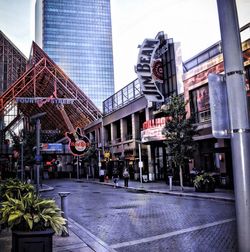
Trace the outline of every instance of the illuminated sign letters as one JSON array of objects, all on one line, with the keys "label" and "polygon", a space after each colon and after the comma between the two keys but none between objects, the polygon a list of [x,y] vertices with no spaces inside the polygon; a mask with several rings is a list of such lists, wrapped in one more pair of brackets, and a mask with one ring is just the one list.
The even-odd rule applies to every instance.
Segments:
[{"label": "illuminated sign letters", "polygon": [[160,102],[164,101],[164,98],[157,86],[154,79],[153,80],[152,66],[155,60],[154,56],[156,51],[159,46],[160,42],[158,39],[145,39],[142,45],[141,45],[137,63],[136,70],[138,77],[138,79],[141,85],[143,94],[144,94],[147,100],[151,101]]},{"label": "illuminated sign letters", "polygon": [[90,145],[89,139],[85,136],[81,134],[80,128],[76,128],[78,129],[74,132],[67,132],[66,135],[68,137],[69,141],[69,148],[73,155],[78,156],[82,156],[88,149]]},{"label": "illuminated sign letters", "polygon": [[17,97],[15,98],[17,103],[30,103],[37,104],[40,108],[43,104],[47,103],[58,104],[74,104],[72,103],[76,100],[74,99],[63,98],[45,97]]}]

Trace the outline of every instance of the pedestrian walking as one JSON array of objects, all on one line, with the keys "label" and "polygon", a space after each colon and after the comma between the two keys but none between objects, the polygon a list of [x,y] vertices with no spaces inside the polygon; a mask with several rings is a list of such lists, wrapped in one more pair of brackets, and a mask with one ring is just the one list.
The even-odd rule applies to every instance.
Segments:
[{"label": "pedestrian walking", "polygon": [[113,171],[113,176],[112,177],[114,184],[114,188],[118,187],[119,175],[117,168],[116,167]]},{"label": "pedestrian walking", "polygon": [[128,187],[128,181],[130,176],[127,168],[125,168],[123,174],[124,182],[124,186],[127,187]]}]

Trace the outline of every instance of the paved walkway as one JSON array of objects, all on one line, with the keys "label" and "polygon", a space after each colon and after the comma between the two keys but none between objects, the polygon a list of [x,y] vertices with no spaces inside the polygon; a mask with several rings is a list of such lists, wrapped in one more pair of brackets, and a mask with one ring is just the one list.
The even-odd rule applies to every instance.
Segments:
[{"label": "paved walkway", "polygon": [[[53,251],[56,252],[88,252],[99,251],[97,252],[116,251],[109,248],[95,237],[91,236],[91,235],[87,230],[71,219],[69,219],[69,237],[62,237],[54,235],[53,240]],[[158,193],[171,195],[178,196],[202,198],[214,200],[234,201],[234,194],[232,190],[217,189],[212,193],[199,193],[194,191],[196,190],[192,187],[184,187],[184,190],[182,192],[179,186],[173,186],[171,191],[168,185],[164,182],[153,182],[141,183],[137,181],[129,181],[129,188],[124,188],[124,180],[119,180],[118,187],[123,188],[130,191],[139,191],[143,193]],[[0,234],[0,251],[11,252],[11,234],[10,230],[3,230]],[[114,184],[111,180],[104,182],[100,182],[96,178],[95,180],[89,179],[90,180],[85,179],[83,180],[74,180],[79,183],[81,182],[88,183],[96,183],[101,184],[104,186],[114,186]],[[53,187],[47,185],[43,185],[41,191],[53,190]],[[91,247],[86,244],[91,244]]]},{"label": "paved walkway", "polygon": [[[182,192],[180,186],[172,186],[172,190],[170,190],[169,185],[164,182],[153,182],[141,183],[137,181],[129,181],[128,187],[127,190],[134,190],[143,192],[167,194],[170,195],[180,196],[193,197],[200,198],[213,199],[220,200],[233,201],[235,200],[234,196],[234,192],[232,190],[220,189],[215,188],[215,192],[210,193],[206,193],[196,192],[194,188],[195,187],[184,187],[184,189]],[[109,182],[99,182],[99,180],[94,180],[88,179],[90,180],[83,179],[85,180],[77,180],[75,181],[81,182],[81,181],[85,182],[103,184],[109,186],[115,186],[112,180],[107,181]],[[123,180],[119,180],[118,186],[120,187],[124,187],[124,182]]]}]

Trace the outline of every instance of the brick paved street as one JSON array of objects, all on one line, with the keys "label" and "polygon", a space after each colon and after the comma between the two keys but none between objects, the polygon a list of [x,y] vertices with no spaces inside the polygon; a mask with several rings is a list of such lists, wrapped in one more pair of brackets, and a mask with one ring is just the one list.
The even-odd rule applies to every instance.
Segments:
[{"label": "brick paved street", "polygon": [[92,239],[85,241],[87,245],[97,252],[94,245],[95,241],[101,243],[107,249],[102,251],[170,251],[215,251],[222,252],[237,251],[236,242],[235,217],[234,202],[166,195],[136,192],[122,188],[114,188],[110,186],[88,183],[77,183],[73,181],[56,180],[47,182],[55,187],[55,190],[43,193],[44,196],[51,196],[55,198],[60,205],[59,191],[69,191],[71,193],[68,199],[69,205],[69,215],[71,223],[71,228],[77,236],[82,237],[85,233]]}]

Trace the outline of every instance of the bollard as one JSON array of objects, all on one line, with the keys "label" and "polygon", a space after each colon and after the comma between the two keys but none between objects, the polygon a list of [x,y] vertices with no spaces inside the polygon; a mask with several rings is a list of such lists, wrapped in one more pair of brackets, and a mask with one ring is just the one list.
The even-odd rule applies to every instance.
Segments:
[{"label": "bollard", "polygon": [[66,225],[67,233],[65,232],[62,233],[62,237],[66,237],[69,236],[68,223],[68,200],[67,196],[71,193],[69,192],[58,192],[58,193],[61,198],[61,209],[63,213],[62,212],[62,217],[64,217],[67,221],[65,227]]},{"label": "bollard", "polygon": [[169,180],[169,187],[170,185],[169,190],[172,191],[172,180],[173,176],[168,176]]}]

